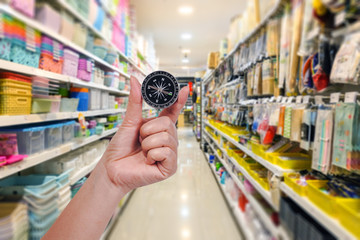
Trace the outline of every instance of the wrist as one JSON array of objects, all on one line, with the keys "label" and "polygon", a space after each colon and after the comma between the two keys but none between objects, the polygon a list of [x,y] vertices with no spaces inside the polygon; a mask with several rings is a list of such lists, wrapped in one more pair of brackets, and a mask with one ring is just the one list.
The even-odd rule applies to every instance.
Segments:
[{"label": "wrist", "polygon": [[131,191],[131,190],[124,186],[120,186],[114,183],[109,176],[107,167],[106,167],[104,162],[101,160],[97,165],[93,171],[89,179],[89,180],[94,182],[92,183],[97,187],[107,196],[113,199],[120,201],[127,193]]}]

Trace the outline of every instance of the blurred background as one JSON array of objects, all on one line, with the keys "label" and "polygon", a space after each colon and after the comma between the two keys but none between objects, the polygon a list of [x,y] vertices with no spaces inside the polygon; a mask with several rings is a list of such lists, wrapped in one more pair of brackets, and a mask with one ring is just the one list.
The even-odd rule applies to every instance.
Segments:
[{"label": "blurred background", "polygon": [[[153,240],[183,239],[210,240],[257,239],[261,240],[340,239],[347,240],[360,239],[360,160],[359,98],[360,84],[360,1],[356,0],[62,0],[0,0],[0,240],[41,239],[85,182],[101,158],[113,136],[121,125],[126,113],[130,91],[130,77],[135,76],[141,84],[146,76],[156,70],[167,71],[176,77],[180,87],[190,86],[190,94],[176,124],[179,139],[178,172],[166,181],[134,190],[120,201],[100,239]],[[157,117],[161,111],[143,103],[143,118]]]}]

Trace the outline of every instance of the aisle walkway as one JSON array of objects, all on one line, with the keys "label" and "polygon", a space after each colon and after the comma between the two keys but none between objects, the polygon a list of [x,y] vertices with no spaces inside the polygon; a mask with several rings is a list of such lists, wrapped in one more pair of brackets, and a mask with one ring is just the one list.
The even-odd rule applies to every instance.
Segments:
[{"label": "aisle walkway", "polygon": [[195,240],[231,240],[242,239],[232,217],[202,152],[192,132],[191,128],[180,128],[178,132],[179,138],[179,163],[177,173],[171,178],[166,181],[150,186],[144,187],[136,190],[113,229],[109,237],[110,240],[182,240],[190,239]]}]

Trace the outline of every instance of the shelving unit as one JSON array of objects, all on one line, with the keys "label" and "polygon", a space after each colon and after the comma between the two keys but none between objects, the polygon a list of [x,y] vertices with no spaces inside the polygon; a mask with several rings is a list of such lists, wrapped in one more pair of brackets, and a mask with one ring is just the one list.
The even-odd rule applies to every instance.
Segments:
[{"label": "shelving unit", "polygon": [[0,179],[2,179],[18,172],[29,168],[64,154],[72,151],[99,140],[105,137],[112,135],[116,133],[118,129],[116,128],[104,132],[100,135],[95,135],[87,138],[81,139],[76,139],[72,142],[64,144],[55,148],[51,149],[32,155],[17,163],[6,166],[0,168]]},{"label": "shelving unit", "polygon": [[[232,211],[234,216],[235,217],[242,232],[247,240],[251,240],[255,239],[252,232],[247,227],[246,219],[245,219],[244,215],[240,210],[237,203],[233,200],[231,198],[224,187],[221,185],[219,176],[217,174],[214,166],[210,164],[209,165],[210,169],[211,169],[213,174],[216,179],[225,199],[226,199],[228,204]],[[209,154],[205,153],[207,159],[209,158]]]},{"label": "shelving unit", "polygon": [[88,87],[102,90],[106,91],[122,96],[128,96],[130,92],[126,91],[118,90],[118,89],[95,83],[91,82],[82,81],[82,80],[69,76],[61,74],[54,73],[40,69],[27,66],[7,61],[3,60],[0,59],[0,69],[1,69],[27,75],[34,76],[38,76],[56,80],[62,83],[68,83],[84,87]]},{"label": "shelving unit", "polygon": [[80,113],[84,115],[84,117],[92,117],[96,116],[113,114],[122,113],[126,112],[126,109],[108,109],[106,110],[94,110],[83,112],[64,112],[54,113],[38,114],[22,115],[18,115],[10,116],[4,115],[0,116],[0,127],[11,126],[23,124],[27,124],[38,123],[42,122],[55,121],[71,119],[77,119]]},{"label": "shelving unit", "polygon": [[2,11],[12,16],[17,19],[22,20],[20,21],[24,22],[29,26],[42,32],[56,40],[71,48],[80,53],[92,59],[98,64],[102,65],[104,67],[113,71],[115,71],[127,78],[131,77],[130,76],[114,66],[110,65],[110,64],[84,49],[73,43],[73,42],[66,38],[39,22],[33,19],[23,15],[20,13],[14,10],[5,4],[0,4],[0,11]]},{"label": "shelving unit", "polygon": [[[252,195],[247,192],[244,186],[240,181],[237,176],[233,173],[229,166],[225,161],[225,160],[218,155],[215,148],[212,146],[210,142],[208,142],[210,147],[214,151],[215,155],[219,160],[225,168],[233,180],[239,188],[245,195],[249,202],[256,212],[258,216],[266,227],[271,233],[274,237],[279,235],[279,228],[273,224],[272,220],[271,220],[269,215],[266,213],[264,209]],[[252,182],[252,183],[257,181],[254,180],[250,177],[246,176],[247,179]],[[205,141],[207,141],[206,139],[205,137]]]},{"label": "shelving unit", "polygon": [[281,183],[280,188],[282,192],[283,192],[307,212],[310,216],[317,220],[318,222],[338,239],[347,240],[353,240],[358,239],[349,232],[341,225],[340,225],[339,221],[330,216],[324,212],[315,205],[309,200],[307,198],[300,196],[294,191],[284,183]]},{"label": "shelving unit", "polygon": [[137,66],[133,59],[129,58],[128,57],[124,55],[124,53],[119,50],[112,42],[107,39],[104,38],[100,31],[95,28],[91,23],[77,12],[64,0],[57,0],[57,1],[61,7],[62,7],[74,16],[74,17],[85,25],[99,37],[100,37],[108,43],[112,48],[116,49],[118,53],[121,57],[122,58],[128,62],[134,67],[137,68],[135,69],[144,75],[145,76],[146,75],[145,71]]},{"label": "shelving unit", "polygon": [[249,149],[243,145],[237,142],[226,134],[222,132],[210,124],[209,122],[205,121],[204,120],[204,124],[212,128],[213,129],[229,141],[238,148],[265,167],[272,172],[277,176],[282,177],[284,173],[293,172],[294,172],[294,170],[284,169],[273,164],[269,162],[255,154]]},{"label": "shelving unit", "polygon": [[98,157],[92,164],[82,168],[81,170],[76,173],[75,174],[74,176],[70,178],[70,185],[73,185],[82,178],[86,176],[91,173],[100,160],[102,156],[100,157]]},{"label": "shelving unit", "polygon": [[[284,1],[285,0],[277,0],[273,7],[266,15],[263,19],[249,34],[239,41],[226,57],[220,62],[217,68],[218,68],[224,64],[240,47],[241,45],[245,43],[257,33],[269,20],[272,17],[280,10]],[[203,84],[207,84],[208,82],[215,73],[217,69],[209,71],[208,72],[204,77],[203,80]]]}]

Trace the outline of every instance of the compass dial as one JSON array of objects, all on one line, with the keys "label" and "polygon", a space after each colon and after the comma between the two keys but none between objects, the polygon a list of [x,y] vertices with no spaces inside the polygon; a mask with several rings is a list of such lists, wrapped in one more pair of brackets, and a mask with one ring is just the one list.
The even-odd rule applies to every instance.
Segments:
[{"label": "compass dial", "polygon": [[178,97],[179,90],[179,86],[176,78],[169,73],[164,71],[155,71],[146,77],[142,84],[142,94],[143,98],[147,104],[155,108],[160,109],[169,107],[175,103]]}]

